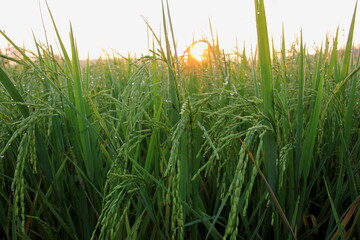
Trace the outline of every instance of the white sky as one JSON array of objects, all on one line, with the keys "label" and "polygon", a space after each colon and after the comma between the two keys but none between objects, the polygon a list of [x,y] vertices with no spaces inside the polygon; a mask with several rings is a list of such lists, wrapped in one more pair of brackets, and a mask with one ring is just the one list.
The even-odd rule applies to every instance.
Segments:
[{"label": "white sky", "polygon": [[[147,19],[157,34],[160,34],[162,13],[161,8],[161,0],[47,0],[64,41],[68,43],[69,22],[71,21],[77,41],[80,57],[85,59],[89,53],[91,58],[97,58],[103,49],[110,52],[112,48],[123,55],[129,53],[147,53],[148,45],[148,33],[146,25],[140,15]],[[237,40],[241,49],[245,41],[248,48],[255,47],[256,43],[254,0],[169,0],[172,20],[179,51],[183,51],[185,47],[191,43],[193,38],[197,40],[204,36],[210,39],[209,19],[211,20],[214,32],[218,34],[221,47],[228,51],[233,50]],[[280,43],[282,23],[284,23],[287,44],[292,43],[302,27],[303,31],[303,37],[310,51],[315,45],[324,41],[326,33],[334,35],[338,26],[340,27],[341,44],[345,44],[356,0],[265,0],[265,6],[270,37],[274,37],[275,45],[279,47]],[[55,36],[44,0],[0,0],[1,11],[0,18],[0,30],[4,30],[9,37],[19,45],[32,49],[34,48],[32,31],[41,42],[45,42],[44,33],[41,22],[40,5],[43,14],[49,40],[55,46]],[[355,45],[360,44],[360,15],[356,20],[354,39]],[[3,47],[7,44],[4,38],[0,35],[0,46]]]}]

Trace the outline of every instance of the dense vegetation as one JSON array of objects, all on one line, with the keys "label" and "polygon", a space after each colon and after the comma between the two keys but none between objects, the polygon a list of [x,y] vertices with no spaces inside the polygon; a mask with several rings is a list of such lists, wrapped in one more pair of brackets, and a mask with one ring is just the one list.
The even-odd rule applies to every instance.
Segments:
[{"label": "dense vegetation", "polygon": [[0,33],[18,50],[18,58],[2,55],[0,59],[0,202],[0,239],[262,239],[352,239],[360,235],[360,160],[360,125],[359,54],[352,54],[355,11],[348,35],[347,44],[343,50],[338,50],[338,34],[331,41],[328,37],[314,55],[309,55],[301,39],[290,49],[285,49],[285,38],[280,49],[269,48],[263,1],[255,0],[259,48],[254,56],[242,51],[225,54],[215,39],[203,40],[209,44],[209,50],[201,63],[189,55],[179,56],[174,47],[174,39],[168,7],[164,11],[164,39],[159,39],[154,35],[156,46],[150,55],[135,59],[118,56],[80,65],[72,29],[70,33],[71,51],[66,50],[59,35],[58,39],[62,52],[60,58],[54,54],[51,45],[37,43],[37,53],[30,54],[15,45],[7,35]]}]

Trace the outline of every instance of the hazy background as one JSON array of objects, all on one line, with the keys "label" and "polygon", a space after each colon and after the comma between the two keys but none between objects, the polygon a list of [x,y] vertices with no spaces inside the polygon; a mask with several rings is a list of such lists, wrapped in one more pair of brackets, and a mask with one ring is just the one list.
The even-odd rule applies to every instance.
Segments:
[{"label": "hazy background", "polygon": [[[101,53],[103,49],[109,52],[113,49],[118,52],[125,55],[129,52],[138,56],[148,53],[148,33],[146,25],[141,17],[142,15],[159,35],[161,31],[161,0],[47,0],[63,39],[68,40],[69,24],[71,20],[76,37],[81,58],[86,58],[89,53],[90,58],[97,58]],[[221,47],[229,52],[235,48],[236,43],[242,48],[245,42],[248,49],[256,47],[256,36],[254,0],[169,0],[172,20],[179,51],[183,51],[192,41],[205,37],[210,38],[209,18],[212,23],[214,33],[218,34]],[[350,24],[356,0],[266,0],[265,4],[270,37],[274,38],[276,47],[280,47],[281,30],[283,22],[285,27],[286,40],[289,46],[295,40],[302,27],[304,40],[307,44],[309,51],[325,40],[326,33],[334,36],[337,26],[340,28],[340,43],[344,45]],[[0,18],[0,30],[4,30],[9,37],[19,45],[34,49],[32,31],[41,42],[45,42],[44,31],[42,26],[40,10],[41,9],[50,43],[56,46],[55,36],[47,10],[45,0],[0,0],[1,11]],[[355,45],[360,44],[360,15],[356,22],[354,38]],[[7,44],[4,38],[0,35],[0,47],[4,48]]]}]

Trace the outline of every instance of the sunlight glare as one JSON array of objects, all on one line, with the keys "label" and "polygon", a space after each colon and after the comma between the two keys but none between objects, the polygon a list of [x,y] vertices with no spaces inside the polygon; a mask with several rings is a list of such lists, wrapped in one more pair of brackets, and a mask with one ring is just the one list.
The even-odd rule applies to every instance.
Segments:
[{"label": "sunlight glare", "polygon": [[206,53],[208,49],[208,43],[200,41],[193,44],[190,49],[190,56],[197,60],[197,61],[201,61],[203,60]]}]

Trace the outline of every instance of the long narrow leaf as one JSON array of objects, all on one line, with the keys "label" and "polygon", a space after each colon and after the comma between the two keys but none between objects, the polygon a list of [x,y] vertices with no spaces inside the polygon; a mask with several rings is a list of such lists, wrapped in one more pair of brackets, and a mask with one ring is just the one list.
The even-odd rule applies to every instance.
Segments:
[{"label": "long narrow leaf", "polygon": [[[258,42],[259,53],[259,58],[261,73],[262,82],[261,85],[262,89],[263,107],[263,111],[269,122],[267,123],[271,126],[274,122],[275,118],[274,111],[274,102],[271,63],[269,44],[264,3],[264,0],[255,0],[255,8]],[[264,143],[265,159],[266,171],[269,182],[274,192],[276,192],[277,173],[277,169],[276,160],[277,156],[276,139],[273,132],[267,132],[264,136]]]}]

